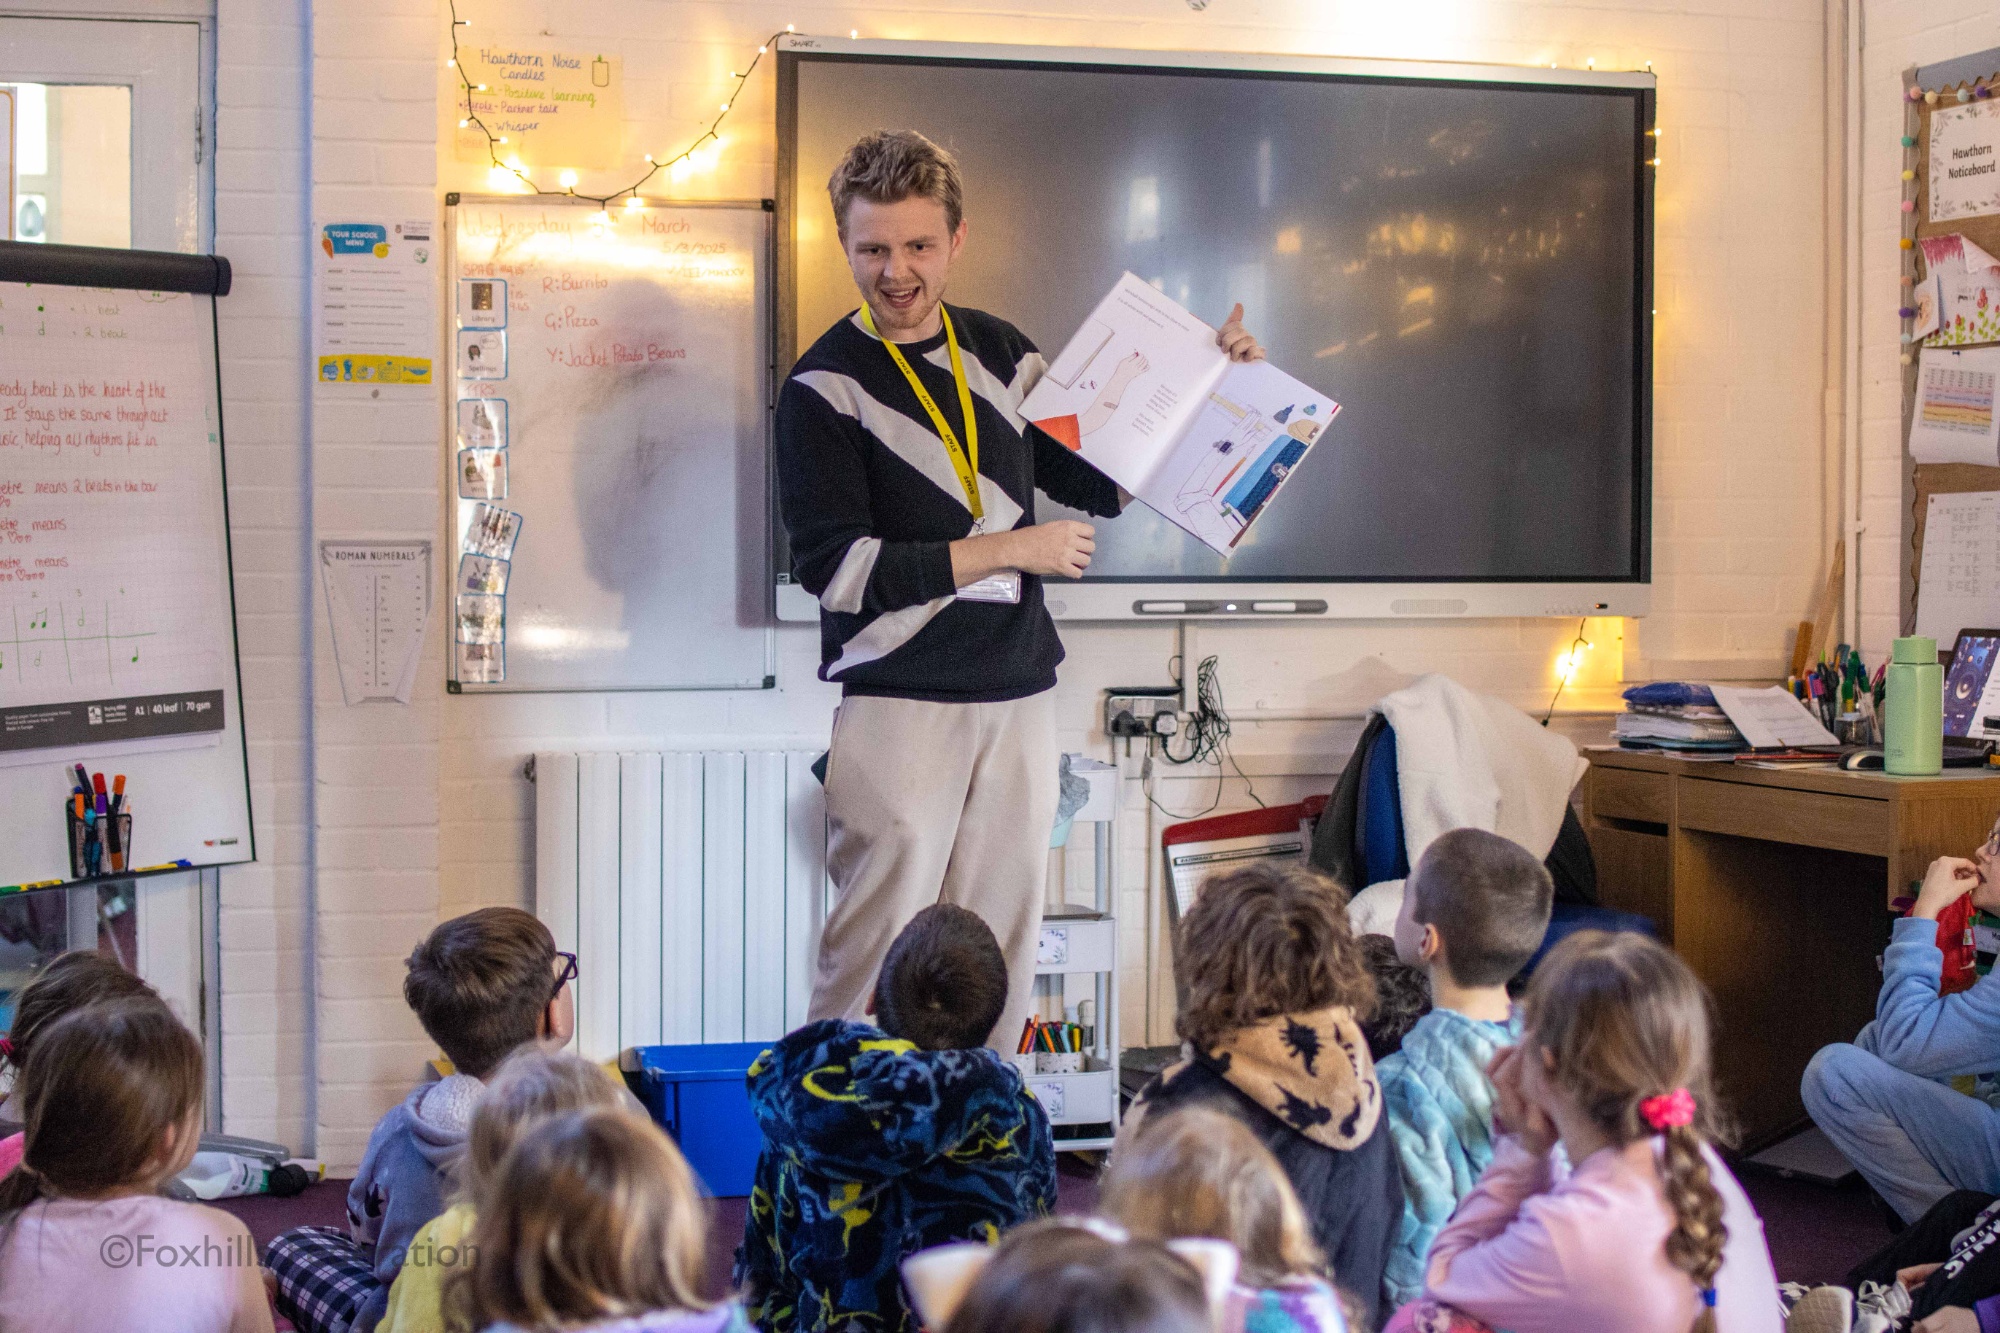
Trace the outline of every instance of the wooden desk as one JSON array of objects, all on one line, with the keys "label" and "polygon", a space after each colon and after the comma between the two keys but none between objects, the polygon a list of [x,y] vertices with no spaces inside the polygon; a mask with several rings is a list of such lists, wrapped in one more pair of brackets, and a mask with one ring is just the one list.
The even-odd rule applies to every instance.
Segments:
[{"label": "wooden desk", "polygon": [[1586,751],[1585,816],[1605,905],[1646,915],[1712,990],[1719,1010],[1716,1068],[1720,1090],[1739,1120],[1744,1146],[1751,1149],[1779,1138],[1805,1119],[1797,1085],[1808,1059],[1823,1044],[1850,1039],[1873,1015],[1892,899],[1908,894],[1938,854],[1972,855],[2000,811],[2000,775],[1991,770],[1949,770],[1934,778],[1904,778],[1815,767],[1778,770],[1678,759],[1636,751]]}]

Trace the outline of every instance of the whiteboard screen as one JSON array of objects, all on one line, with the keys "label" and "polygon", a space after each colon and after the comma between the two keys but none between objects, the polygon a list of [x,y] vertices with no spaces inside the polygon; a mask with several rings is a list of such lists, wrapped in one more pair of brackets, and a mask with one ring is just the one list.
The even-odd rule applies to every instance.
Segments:
[{"label": "whiteboard screen", "polygon": [[[792,150],[786,166],[800,351],[857,305],[825,181],[858,136],[879,127],[913,127],[950,148],[962,162],[969,239],[951,271],[951,298],[1009,318],[1052,360],[1125,271],[1135,273],[1213,324],[1239,300],[1274,363],[1343,406],[1339,418],[1227,558],[1139,505],[1098,528],[1088,582],[1645,582],[1649,557],[1652,96],[1649,75],[1614,87],[1540,81],[1547,70],[1449,80],[1385,62],[1379,74],[1117,65],[1118,51],[1089,64],[999,60],[847,54],[845,42],[781,57],[780,140]],[[1088,517],[1043,502],[1038,518]]]},{"label": "whiteboard screen", "polygon": [[448,436],[455,501],[449,618],[453,688],[463,690],[758,688],[771,685],[766,444],[771,361],[768,212],[761,203],[598,209],[594,204],[518,198],[467,198],[453,208]]},{"label": "whiteboard screen", "polygon": [[0,281],[0,811],[0,887],[70,877],[64,806],[79,761],[92,773],[125,774],[134,868],[174,862],[213,865],[252,859],[248,787],[240,708],[215,357],[213,296]]}]

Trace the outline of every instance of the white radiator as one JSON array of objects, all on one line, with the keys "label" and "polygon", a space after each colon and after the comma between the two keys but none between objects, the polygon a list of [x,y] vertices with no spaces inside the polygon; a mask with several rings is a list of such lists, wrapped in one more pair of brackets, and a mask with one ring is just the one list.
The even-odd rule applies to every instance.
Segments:
[{"label": "white radiator", "polygon": [[578,956],[576,1050],[593,1059],[607,1059],[634,1045],[772,1041],[805,1021],[819,934],[831,892],[825,869],[825,809],[820,785],[810,772],[813,751],[708,751],[632,753],[536,753],[536,910],[563,949]]}]

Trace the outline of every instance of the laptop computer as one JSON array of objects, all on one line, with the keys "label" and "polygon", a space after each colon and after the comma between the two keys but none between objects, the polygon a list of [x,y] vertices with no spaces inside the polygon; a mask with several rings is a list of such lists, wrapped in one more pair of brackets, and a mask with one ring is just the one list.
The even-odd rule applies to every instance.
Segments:
[{"label": "laptop computer", "polygon": [[1948,760],[1955,753],[1990,754],[2000,737],[2000,675],[1994,668],[2000,661],[2000,629],[1967,627],[1960,630],[1944,677],[1943,726]]}]

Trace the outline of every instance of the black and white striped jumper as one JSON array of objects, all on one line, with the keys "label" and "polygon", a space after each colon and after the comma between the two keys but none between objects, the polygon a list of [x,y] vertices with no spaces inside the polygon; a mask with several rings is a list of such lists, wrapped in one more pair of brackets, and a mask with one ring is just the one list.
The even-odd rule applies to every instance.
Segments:
[{"label": "black and white striped jumper", "polygon": [[[842,683],[845,693],[948,702],[996,702],[1026,697],[1052,687],[1064,649],[1044,605],[1040,578],[1026,575],[1017,605],[956,599],[948,543],[974,533],[974,521],[949,454],[916,395],[880,341],[851,316],[836,323],[802,356],[779,392],[776,452],[781,507],[791,544],[794,577],[821,602],[822,679]],[[980,489],[986,533],[1033,525],[1036,488],[1066,506],[1104,518],[1118,514],[1116,484],[1020,416],[1020,403],[1046,370],[1042,354],[1009,323],[977,310],[949,306],[978,424]],[[963,442],[963,421],[943,332],[928,340],[899,346]]]}]

